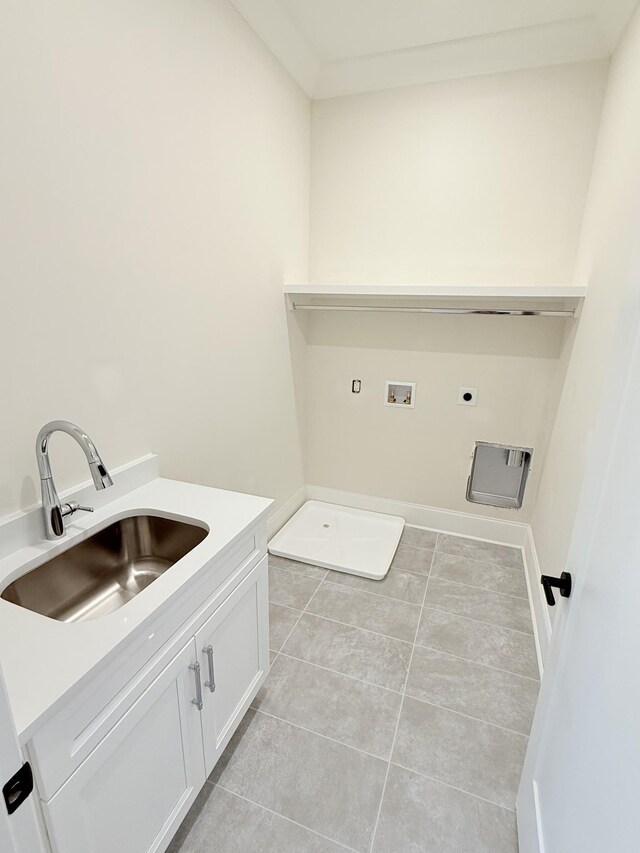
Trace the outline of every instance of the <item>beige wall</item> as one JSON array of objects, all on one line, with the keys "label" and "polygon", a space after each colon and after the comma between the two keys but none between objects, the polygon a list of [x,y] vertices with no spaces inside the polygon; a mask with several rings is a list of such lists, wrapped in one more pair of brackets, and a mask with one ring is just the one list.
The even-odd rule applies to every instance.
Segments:
[{"label": "beige wall", "polygon": [[[227,0],[58,0],[9,0],[4,4],[0,42],[4,102],[0,154],[2,193],[2,303],[0,327],[0,515],[38,500],[34,447],[38,427],[51,418],[68,418],[84,426],[113,467],[151,450],[160,454],[163,474],[286,499],[304,481],[282,290],[282,279],[307,275],[310,103]],[[81,452],[65,436],[54,439],[53,466],[61,488],[88,477]]]},{"label": "beige wall", "polygon": [[[531,318],[494,318],[406,316],[389,320],[383,315],[313,315],[307,338],[307,480],[315,484],[437,507],[515,520],[528,519],[557,396],[553,385],[562,342],[562,320],[539,319],[535,336],[528,331]],[[468,503],[464,497],[475,439],[534,447],[534,465],[523,509],[515,512]],[[384,380],[417,381],[415,409],[399,410],[384,406]],[[469,408],[457,404],[458,387],[478,387],[478,406]],[[351,378],[361,378],[363,385],[360,395],[351,394]]]},{"label": "beige wall", "polygon": [[[421,86],[317,102],[313,106],[311,226],[311,278],[317,282],[571,283],[607,72],[606,63],[594,62]],[[307,333],[307,481],[321,485],[513,520],[529,520],[563,379],[564,362],[559,361],[568,327],[560,321],[546,319],[313,314]],[[467,503],[464,494],[475,439],[534,447],[534,466],[523,509],[516,513]],[[415,410],[398,412],[383,405],[384,379],[418,381]],[[459,386],[479,388],[477,408],[465,408],[456,403]],[[351,378],[363,379],[363,391],[358,397],[350,393]]]},{"label": "beige wall", "polygon": [[572,281],[579,234],[607,72],[606,62],[590,62],[419,86],[313,102],[311,228],[311,280],[319,282],[566,284]]},{"label": "beige wall", "polygon": [[[614,358],[624,365],[624,350],[632,346],[640,304],[640,91],[640,11],[636,13],[613,59],[587,205],[577,267],[577,282],[588,284],[588,296],[575,339],[533,519],[534,536],[543,570],[556,575],[564,568],[584,471],[588,469],[591,438],[599,413],[600,405],[611,390],[604,386],[604,380]],[[570,566],[571,571],[579,571],[580,566]]]}]

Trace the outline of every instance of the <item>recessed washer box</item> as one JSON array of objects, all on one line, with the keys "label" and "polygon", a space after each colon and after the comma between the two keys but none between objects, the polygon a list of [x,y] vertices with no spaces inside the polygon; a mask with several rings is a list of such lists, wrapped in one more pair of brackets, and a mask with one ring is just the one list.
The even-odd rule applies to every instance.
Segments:
[{"label": "recessed washer box", "polygon": [[416,383],[414,382],[388,380],[385,383],[385,405],[401,408],[414,408],[415,403]]},{"label": "recessed washer box", "polygon": [[386,576],[398,545],[404,526],[404,518],[315,501],[307,501],[300,509],[269,542],[268,551],[274,555],[380,581]]}]

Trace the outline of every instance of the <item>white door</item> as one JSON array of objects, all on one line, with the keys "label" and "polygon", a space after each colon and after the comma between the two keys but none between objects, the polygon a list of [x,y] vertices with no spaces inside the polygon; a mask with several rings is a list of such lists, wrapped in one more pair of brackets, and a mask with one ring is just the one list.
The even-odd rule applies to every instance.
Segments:
[{"label": "white door", "polygon": [[265,557],[247,576],[197,633],[196,642],[200,658],[204,690],[202,721],[207,776],[211,771],[269,671],[268,632],[268,589],[267,558]]},{"label": "white door", "polygon": [[205,781],[200,712],[193,700],[199,697],[199,673],[189,668],[196,663],[195,645],[192,638],[140,697],[61,788],[43,808],[54,853],[154,853],[165,849]]},{"label": "white door", "polygon": [[569,599],[559,598],[550,658],[543,680],[517,803],[520,853],[635,853],[640,850],[640,554],[640,358],[638,329],[629,330],[623,317],[618,337],[619,351],[607,379],[607,397],[593,438],[567,568],[573,574],[573,592]]},{"label": "white door", "polygon": [[[5,853],[39,853],[44,850],[36,820],[33,799],[37,795],[33,793],[10,815],[5,804],[4,796],[0,798],[0,852]],[[0,789],[20,770],[24,762],[18,743],[10,708],[1,671],[0,672]],[[19,794],[17,787],[13,795]]]}]

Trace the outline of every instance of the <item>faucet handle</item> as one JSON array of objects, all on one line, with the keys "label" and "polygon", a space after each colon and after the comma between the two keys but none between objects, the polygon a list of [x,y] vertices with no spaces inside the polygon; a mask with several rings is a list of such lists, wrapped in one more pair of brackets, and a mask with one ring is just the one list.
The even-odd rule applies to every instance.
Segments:
[{"label": "faucet handle", "polygon": [[61,505],[61,517],[67,517],[72,515],[78,511],[93,512],[95,508],[80,505],[77,501],[69,501]]},{"label": "faucet handle", "polygon": [[62,509],[59,505],[55,505],[51,508],[50,515],[50,522],[51,528],[56,537],[62,536],[64,532],[64,526]]}]

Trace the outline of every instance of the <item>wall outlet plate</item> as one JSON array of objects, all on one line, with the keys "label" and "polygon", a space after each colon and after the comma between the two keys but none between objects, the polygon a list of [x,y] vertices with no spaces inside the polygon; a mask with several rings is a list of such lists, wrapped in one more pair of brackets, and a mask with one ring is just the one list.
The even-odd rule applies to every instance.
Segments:
[{"label": "wall outlet plate", "polygon": [[407,409],[414,408],[415,402],[416,383],[414,382],[387,380],[385,383],[385,392],[384,405]]},{"label": "wall outlet plate", "polygon": [[459,388],[457,403],[460,405],[475,406],[477,403],[478,389],[474,388]]}]

